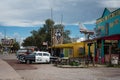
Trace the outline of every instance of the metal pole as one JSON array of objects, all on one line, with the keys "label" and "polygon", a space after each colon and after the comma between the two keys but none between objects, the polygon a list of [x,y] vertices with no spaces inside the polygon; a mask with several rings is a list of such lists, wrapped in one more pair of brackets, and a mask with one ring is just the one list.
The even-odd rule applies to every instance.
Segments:
[{"label": "metal pole", "polygon": [[51,7],[51,18],[53,21],[53,9]]}]

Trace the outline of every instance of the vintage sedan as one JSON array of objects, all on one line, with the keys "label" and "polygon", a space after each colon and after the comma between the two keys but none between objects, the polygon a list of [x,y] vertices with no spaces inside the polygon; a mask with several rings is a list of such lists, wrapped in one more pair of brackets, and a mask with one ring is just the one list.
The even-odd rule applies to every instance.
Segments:
[{"label": "vintage sedan", "polygon": [[28,64],[31,63],[49,63],[50,61],[50,53],[41,51],[34,51],[33,53],[29,54],[21,54],[17,56],[19,57],[17,57],[20,62],[24,62]]}]

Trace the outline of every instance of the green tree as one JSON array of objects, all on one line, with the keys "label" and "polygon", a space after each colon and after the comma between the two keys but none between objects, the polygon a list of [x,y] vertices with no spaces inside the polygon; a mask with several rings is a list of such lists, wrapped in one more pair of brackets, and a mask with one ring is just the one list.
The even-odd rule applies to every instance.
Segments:
[{"label": "green tree", "polygon": [[13,47],[10,49],[14,52],[16,52],[19,48],[20,50],[20,46],[18,42],[14,42]]},{"label": "green tree", "polygon": [[27,37],[25,40],[23,40],[22,46],[26,46],[24,47],[29,46],[36,46],[35,38],[32,36]]},{"label": "green tree", "polygon": [[63,43],[71,43],[71,38],[69,37],[70,33],[70,31],[69,30],[65,30],[63,33],[64,38]]},{"label": "green tree", "polygon": [[[50,19],[47,19],[45,22],[45,23],[42,28],[41,26],[37,31],[35,30],[31,31],[31,33],[32,35],[28,37],[24,40],[22,45],[25,46],[36,46],[40,49],[42,50],[45,46],[41,43],[46,42],[47,42],[49,47],[50,45],[51,47],[51,41],[52,35],[51,37],[52,31],[53,28],[57,28],[64,27],[64,26],[60,24],[54,25],[54,21]],[[67,31],[63,32],[63,36],[66,38],[63,40],[68,40],[70,32],[71,31]],[[68,44],[68,41],[64,41],[65,44],[67,42]]]},{"label": "green tree", "polygon": [[50,19],[47,19],[45,22],[45,23],[42,28],[41,26],[37,31],[35,30],[31,31],[32,36],[28,37],[24,40],[22,45],[25,46],[38,46],[36,47],[40,48],[44,45],[41,44],[44,42],[48,42],[48,46],[52,45],[51,44],[51,29],[52,29],[54,25],[54,21]]},{"label": "green tree", "polygon": [[47,19],[45,22],[43,29],[44,27],[46,31],[44,32],[46,32],[45,41],[49,42],[48,43],[48,46],[51,46],[51,37],[52,39],[51,35],[52,31],[51,33],[53,26],[54,28],[54,21],[50,19]]}]

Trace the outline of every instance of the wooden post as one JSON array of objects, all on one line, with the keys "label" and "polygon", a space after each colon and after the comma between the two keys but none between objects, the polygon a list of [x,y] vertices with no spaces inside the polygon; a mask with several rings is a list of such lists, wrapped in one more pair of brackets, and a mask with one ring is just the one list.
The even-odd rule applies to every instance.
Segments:
[{"label": "wooden post", "polygon": [[109,46],[109,65],[111,65],[111,50],[112,46],[110,44]]},{"label": "wooden post", "polygon": [[103,64],[104,62],[104,40],[102,40],[102,44],[101,51],[101,60]]},{"label": "wooden post", "polygon": [[96,49],[96,43],[94,41],[94,49],[93,60],[93,66],[95,66],[95,61]]}]

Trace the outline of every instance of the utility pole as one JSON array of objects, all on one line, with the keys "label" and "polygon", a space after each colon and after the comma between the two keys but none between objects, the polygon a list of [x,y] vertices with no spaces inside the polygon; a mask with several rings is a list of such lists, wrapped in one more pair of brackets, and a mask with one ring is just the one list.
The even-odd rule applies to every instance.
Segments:
[{"label": "utility pole", "polygon": [[52,38],[52,26],[51,29],[51,55],[53,55],[52,47],[53,43]]},{"label": "utility pole", "polygon": [[51,18],[53,21],[53,9],[51,7]]},{"label": "utility pole", "polygon": [[[52,44],[53,46],[53,38],[52,40],[53,36],[53,26],[51,26],[51,55],[53,55]],[[51,20],[53,20],[53,11],[51,7]]]},{"label": "utility pole", "polygon": [[6,39],[6,29],[4,29],[4,39]]},{"label": "utility pole", "polygon": [[63,15],[61,13],[61,24],[62,26],[63,19]]}]

